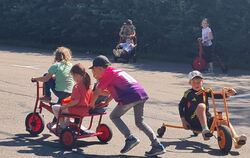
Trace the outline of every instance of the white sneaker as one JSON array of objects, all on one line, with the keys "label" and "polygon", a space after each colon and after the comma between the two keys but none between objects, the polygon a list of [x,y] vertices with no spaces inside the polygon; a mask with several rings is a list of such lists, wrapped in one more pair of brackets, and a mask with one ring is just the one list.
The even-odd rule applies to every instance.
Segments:
[{"label": "white sneaker", "polygon": [[47,128],[51,131],[49,132],[53,132],[51,133],[55,132],[56,128],[56,123],[51,122],[47,124]]},{"label": "white sneaker", "polygon": [[118,50],[114,49],[113,48],[113,53],[116,57],[120,57],[120,54]]},{"label": "white sneaker", "polygon": [[244,135],[240,135],[239,137],[235,138],[236,142],[235,140],[235,144],[234,144],[236,149],[238,149],[242,147],[242,146],[246,144],[247,139],[246,135],[242,134]]}]

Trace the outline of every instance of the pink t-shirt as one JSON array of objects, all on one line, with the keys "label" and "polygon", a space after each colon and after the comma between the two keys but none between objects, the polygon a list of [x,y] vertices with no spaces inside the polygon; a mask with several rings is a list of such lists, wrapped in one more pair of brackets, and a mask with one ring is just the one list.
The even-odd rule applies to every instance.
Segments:
[{"label": "pink t-shirt", "polygon": [[90,102],[92,98],[93,93],[91,88],[90,88],[87,90],[85,86],[82,82],[81,82],[74,85],[73,90],[71,96],[71,100],[78,99],[76,100],[80,99],[79,100],[78,104],[74,106],[69,108],[69,112],[73,114],[79,115],[83,115],[88,114],[89,109],[91,108],[90,106]]},{"label": "pink t-shirt", "polygon": [[107,89],[111,94],[111,95],[114,99],[120,105],[130,104],[131,103],[142,100],[146,100],[149,98],[148,97],[145,91],[142,87],[135,79],[125,72],[121,70],[116,69],[112,67],[108,67],[103,75],[99,80],[97,87],[103,90]]}]

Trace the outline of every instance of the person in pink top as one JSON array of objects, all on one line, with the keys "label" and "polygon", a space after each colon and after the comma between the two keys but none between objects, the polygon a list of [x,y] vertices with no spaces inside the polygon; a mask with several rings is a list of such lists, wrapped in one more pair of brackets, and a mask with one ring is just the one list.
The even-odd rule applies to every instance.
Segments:
[{"label": "person in pink top", "polygon": [[117,102],[117,105],[111,113],[110,118],[126,139],[124,148],[119,152],[125,153],[132,149],[138,144],[139,144],[140,140],[134,136],[126,125],[120,117],[125,114],[129,110],[133,108],[134,110],[135,122],[136,126],[146,134],[149,138],[152,144],[152,149],[144,154],[147,156],[154,156],[162,154],[166,152],[163,145],[159,142],[155,134],[151,128],[143,121],[144,104],[148,98],[147,94],[141,85],[131,76],[125,72],[121,70],[112,67],[110,62],[106,56],[100,55],[93,60],[93,65],[89,68],[93,70],[92,71],[94,78],[96,78],[98,82],[90,105],[93,106],[97,99],[101,95],[107,95],[110,97],[106,100],[107,104],[113,99]]},{"label": "person in pink top", "polygon": [[[58,118],[58,114],[60,110],[61,109],[63,113],[68,113],[82,116],[87,115],[88,115],[89,111],[92,107],[90,106],[90,102],[92,98],[93,93],[91,88],[90,87],[91,82],[89,74],[85,71],[84,65],[79,63],[73,66],[70,72],[73,77],[73,78],[76,83],[73,88],[70,101],[67,103],[63,103],[62,105],[56,104],[58,105],[53,105],[52,107],[54,115]],[[61,128],[65,128],[67,126],[67,122],[66,120],[66,124],[64,120],[60,120],[59,119]]]}]

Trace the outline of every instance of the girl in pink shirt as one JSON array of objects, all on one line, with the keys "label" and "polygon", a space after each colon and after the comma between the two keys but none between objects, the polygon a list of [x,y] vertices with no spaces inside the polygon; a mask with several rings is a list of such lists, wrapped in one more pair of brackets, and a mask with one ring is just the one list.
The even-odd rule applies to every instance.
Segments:
[{"label": "girl in pink shirt", "polygon": [[93,65],[89,68],[92,69],[93,76],[98,82],[96,88],[94,92],[92,102],[91,100],[91,105],[95,106],[94,105],[97,99],[100,95],[107,94],[108,98],[105,102],[108,103],[113,99],[117,102],[117,106],[113,110],[110,115],[110,118],[115,125],[125,137],[125,144],[123,148],[120,152],[125,153],[129,151],[137,145],[139,144],[140,140],[134,136],[128,127],[123,121],[121,117],[130,110],[134,109],[135,122],[136,126],[146,134],[150,140],[152,145],[152,149],[144,154],[147,156],[154,156],[163,154],[166,152],[164,146],[160,143],[155,134],[149,125],[144,122],[144,105],[148,97],[148,96],[144,89],[134,78],[124,71],[111,67],[111,63],[106,56],[100,55],[93,60]]}]

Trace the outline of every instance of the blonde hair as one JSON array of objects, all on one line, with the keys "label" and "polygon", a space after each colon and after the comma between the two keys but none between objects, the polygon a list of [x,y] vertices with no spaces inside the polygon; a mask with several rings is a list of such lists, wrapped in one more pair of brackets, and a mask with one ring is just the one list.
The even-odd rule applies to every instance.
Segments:
[{"label": "blonde hair", "polygon": [[207,23],[208,27],[209,26],[209,22],[207,18],[203,18],[202,21],[203,23],[203,21]]},{"label": "blonde hair", "polygon": [[54,57],[55,55],[54,62],[64,62],[66,63],[70,62],[70,61],[72,57],[72,53],[70,49],[65,47],[58,47],[54,52]]}]

